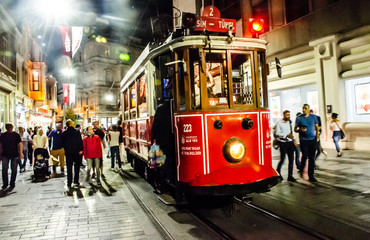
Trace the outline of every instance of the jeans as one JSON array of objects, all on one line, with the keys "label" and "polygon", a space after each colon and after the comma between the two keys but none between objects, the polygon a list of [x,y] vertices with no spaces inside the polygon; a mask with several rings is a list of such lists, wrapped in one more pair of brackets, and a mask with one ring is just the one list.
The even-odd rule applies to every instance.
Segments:
[{"label": "jeans", "polygon": [[93,163],[94,161],[97,177],[97,182],[100,183],[100,159],[98,158],[88,158],[86,159],[87,163],[87,172],[86,181],[89,182],[90,180],[91,168],[92,170]]},{"label": "jeans", "polygon": [[3,188],[7,187],[8,185],[8,176],[9,162],[11,162],[11,178],[10,185],[11,187],[15,187],[15,183],[17,174],[17,169],[18,163],[20,160],[20,158],[18,157],[8,158],[10,157],[3,156],[2,159],[2,172]]},{"label": "jeans", "polygon": [[28,149],[24,150],[23,149],[23,154],[24,158],[22,166],[22,168],[25,168],[27,163],[28,157]]},{"label": "jeans", "polygon": [[280,142],[280,160],[277,167],[277,170],[281,176],[280,171],[285,159],[285,155],[288,155],[288,177],[292,177],[293,171],[294,153],[294,146],[293,142]]},{"label": "jeans", "polygon": [[110,147],[111,155],[111,168],[114,168],[115,163],[115,159],[117,156],[118,164],[119,168],[121,168],[121,164],[120,151],[119,146],[112,146],[114,147]]},{"label": "jeans", "polygon": [[341,135],[340,131],[333,131],[333,140],[335,144],[336,149],[339,154],[340,151],[339,142],[341,139]]},{"label": "jeans", "polygon": [[300,170],[302,174],[304,170],[307,158],[309,159],[308,174],[309,178],[313,178],[314,174],[315,162],[315,156],[317,140],[316,139],[312,140],[300,140],[300,144],[302,153],[302,156]]},{"label": "jeans", "polygon": [[295,161],[297,169],[301,168],[300,167],[300,157],[301,153],[300,144],[298,144],[295,148]]},{"label": "jeans", "polygon": [[81,164],[81,160],[82,160],[79,154],[77,153],[78,154],[70,155],[66,155],[67,174],[67,186],[70,187],[71,187],[72,183],[72,176],[73,178],[72,168],[74,165],[74,174],[73,183],[78,184],[79,184],[79,173]]}]

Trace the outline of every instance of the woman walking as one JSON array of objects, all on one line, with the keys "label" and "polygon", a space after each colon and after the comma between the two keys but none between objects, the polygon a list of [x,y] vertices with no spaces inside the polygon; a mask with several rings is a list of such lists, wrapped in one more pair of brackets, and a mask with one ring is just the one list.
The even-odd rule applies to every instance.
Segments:
[{"label": "woman walking", "polygon": [[[33,138],[33,149],[36,150],[37,148],[48,149],[48,141],[47,136],[44,135],[43,129],[39,128],[37,132],[37,136],[36,133]],[[35,161],[34,155],[33,158]]]},{"label": "woman walking", "polygon": [[90,183],[90,176],[92,167],[94,161],[97,176],[96,180],[99,188],[101,186],[100,177],[100,158],[102,158],[102,153],[101,140],[98,135],[94,135],[93,127],[89,126],[86,132],[86,136],[83,140],[83,155],[87,162],[87,174],[86,181]]},{"label": "woman walking", "polygon": [[334,131],[333,132],[333,141],[334,141],[337,152],[337,157],[341,157],[342,155],[341,148],[340,150],[339,142],[341,139],[341,124],[338,118],[338,114],[333,112],[331,117],[332,119],[330,123],[330,130]]}]

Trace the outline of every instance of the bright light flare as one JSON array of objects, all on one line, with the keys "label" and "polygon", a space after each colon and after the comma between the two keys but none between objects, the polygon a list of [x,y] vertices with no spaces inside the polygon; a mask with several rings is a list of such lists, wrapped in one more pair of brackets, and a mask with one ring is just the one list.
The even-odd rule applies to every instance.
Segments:
[{"label": "bright light flare", "polygon": [[75,73],[74,69],[70,68],[64,68],[66,69],[62,69],[62,74],[68,77],[72,77],[76,74]]},{"label": "bright light flare", "polygon": [[46,20],[50,20],[52,19],[57,21],[64,20],[64,21],[68,19],[73,10],[71,3],[71,1],[66,0],[60,1],[62,0],[40,0],[36,1],[35,6],[37,6],[37,11],[39,12],[40,16],[43,16]]}]

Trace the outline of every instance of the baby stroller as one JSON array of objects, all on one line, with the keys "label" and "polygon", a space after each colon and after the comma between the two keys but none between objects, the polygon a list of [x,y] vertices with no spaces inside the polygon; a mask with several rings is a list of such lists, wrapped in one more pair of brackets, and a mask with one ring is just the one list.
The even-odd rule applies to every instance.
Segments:
[{"label": "baby stroller", "polygon": [[34,150],[34,167],[33,165],[34,174],[33,178],[36,179],[41,178],[45,178],[47,175],[48,177],[52,174],[51,173],[49,166],[49,158],[50,156],[47,149],[42,148],[38,148]]}]

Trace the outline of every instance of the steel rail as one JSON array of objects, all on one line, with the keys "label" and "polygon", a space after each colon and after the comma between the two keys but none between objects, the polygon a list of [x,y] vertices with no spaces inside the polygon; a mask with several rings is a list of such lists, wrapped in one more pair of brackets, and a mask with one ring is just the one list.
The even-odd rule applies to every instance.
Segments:
[{"label": "steel rail", "polygon": [[279,221],[292,227],[312,236],[320,240],[327,240],[331,239],[323,235],[318,232],[304,226],[300,224],[298,224],[285,218],[283,218],[275,214],[257,206],[251,203],[247,203],[240,199],[236,198],[234,198],[234,202],[235,201],[241,205],[259,212],[271,218]]}]

